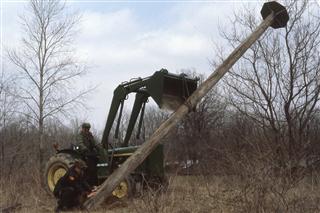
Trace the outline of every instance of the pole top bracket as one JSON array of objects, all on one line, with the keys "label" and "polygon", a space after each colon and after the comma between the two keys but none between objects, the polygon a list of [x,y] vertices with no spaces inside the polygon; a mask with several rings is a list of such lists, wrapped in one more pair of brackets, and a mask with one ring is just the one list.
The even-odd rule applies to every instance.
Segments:
[{"label": "pole top bracket", "polygon": [[261,14],[263,18],[264,19],[266,19],[273,11],[274,13],[274,20],[270,27],[272,27],[276,29],[285,27],[289,19],[289,16],[287,11],[285,7],[279,3],[275,1],[271,1],[271,2],[265,2],[261,10]]}]

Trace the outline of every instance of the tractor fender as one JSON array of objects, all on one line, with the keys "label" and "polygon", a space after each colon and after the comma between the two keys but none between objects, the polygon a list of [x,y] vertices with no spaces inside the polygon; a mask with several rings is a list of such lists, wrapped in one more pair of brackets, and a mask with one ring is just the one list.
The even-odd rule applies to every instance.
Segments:
[{"label": "tractor fender", "polygon": [[81,159],[83,159],[83,155],[81,155],[78,151],[71,149],[61,149],[63,150],[58,150],[56,154],[57,154],[57,155],[61,153],[66,154],[68,154],[74,158]]}]

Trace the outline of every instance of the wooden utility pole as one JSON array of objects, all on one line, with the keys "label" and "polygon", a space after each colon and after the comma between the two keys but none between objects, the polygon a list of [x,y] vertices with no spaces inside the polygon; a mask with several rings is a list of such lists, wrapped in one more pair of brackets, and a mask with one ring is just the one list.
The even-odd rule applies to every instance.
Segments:
[{"label": "wooden utility pole", "polygon": [[110,196],[112,192],[121,181],[138,167],[160,142],[168,133],[171,129],[175,127],[180,120],[191,110],[196,106],[196,105],[224,75],[245,52],[266,30],[270,26],[274,28],[280,28],[285,27],[289,17],[285,8],[277,2],[268,2],[263,5],[261,12],[261,14],[264,20],[248,38],[230,54],[226,60],[216,69],[214,73],[210,75],[206,81],[202,83],[196,91],[188,98],[186,102],[179,107],[165,122],[161,124],[159,128],[154,132],[150,139],[138,148],[133,155],[129,158],[114,172],[110,175],[97,192],[97,194],[86,201],[84,206],[89,209],[97,206],[103,202],[106,197]]}]

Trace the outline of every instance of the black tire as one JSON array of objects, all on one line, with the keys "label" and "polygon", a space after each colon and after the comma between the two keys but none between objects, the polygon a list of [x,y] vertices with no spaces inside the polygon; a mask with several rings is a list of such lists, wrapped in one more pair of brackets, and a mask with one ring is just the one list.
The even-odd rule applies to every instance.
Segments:
[{"label": "black tire", "polygon": [[52,194],[52,193],[57,182],[66,172],[74,163],[76,159],[69,154],[64,153],[60,153],[56,155],[51,157],[47,163],[44,171],[44,177],[43,181],[45,189],[48,193]]}]

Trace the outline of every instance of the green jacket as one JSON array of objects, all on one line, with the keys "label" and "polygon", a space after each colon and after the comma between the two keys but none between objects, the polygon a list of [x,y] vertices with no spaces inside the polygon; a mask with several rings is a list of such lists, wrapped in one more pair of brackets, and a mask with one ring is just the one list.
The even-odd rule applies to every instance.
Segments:
[{"label": "green jacket", "polygon": [[79,146],[80,152],[85,153],[93,153],[98,151],[97,144],[91,132],[86,133],[81,131],[79,135],[77,137],[77,145]]}]

